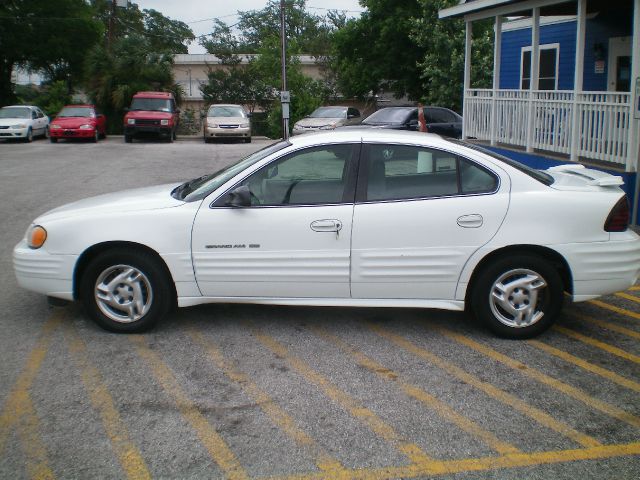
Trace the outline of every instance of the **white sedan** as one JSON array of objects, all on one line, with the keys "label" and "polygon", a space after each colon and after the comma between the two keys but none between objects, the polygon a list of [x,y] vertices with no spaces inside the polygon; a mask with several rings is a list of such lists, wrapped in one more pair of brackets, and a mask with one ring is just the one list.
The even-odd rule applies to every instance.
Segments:
[{"label": "white sedan", "polygon": [[0,108],[0,139],[20,139],[27,142],[31,142],[35,136],[40,136],[45,137],[48,135],[49,119],[42,111],[39,107],[26,105],[16,105],[14,106],[7,106]]},{"label": "white sedan", "polygon": [[484,149],[427,133],[351,130],[296,137],[270,146],[221,171],[186,182],[109,194],[58,207],[36,219],[14,251],[14,268],[20,285],[57,299],[82,301],[89,315],[104,328],[124,333],[149,329],[173,307],[218,302],[329,306],[440,308],[461,311],[468,307],[498,335],[524,339],[546,330],[558,316],[566,291],[576,303],[633,286],[640,272],[640,238],[628,228],[629,209],[620,178],[578,165],[564,165],[544,171],[534,170]]}]

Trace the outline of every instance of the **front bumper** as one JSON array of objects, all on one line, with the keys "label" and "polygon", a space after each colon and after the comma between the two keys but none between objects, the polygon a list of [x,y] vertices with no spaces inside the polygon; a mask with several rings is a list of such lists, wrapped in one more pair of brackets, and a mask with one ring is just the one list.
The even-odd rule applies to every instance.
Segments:
[{"label": "front bumper", "polygon": [[153,136],[158,137],[169,137],[172,135],[173,127],[171,126],[147,125],[124,125],[124,135],[132,137],[149,137]]},{"label": "front bumper", "polygon": [[205,126],[204,134],[205,138],[251,138],[251,127],[213,127]]},{"label": "front bumper", "polygon": [[25,289],[37,292],[52,297],[68,300],[73,300],[73,274],[77,259],[77,255],[52,255],[42,248],[35,250],[29,248],[24,240],[15,246],[13,253],[13,262],[15,275],[19,285]]},{"label": "front bumper", "polygon": [[0,127],[0,139],[22,138],[26,138],[28,133],[29,127],[22,128]]},{"label": "front bumper", "polygon": [[49,134],[50,137],[55,139],[66,138],[82,138],[87,139],[95,137],[95,128],[89,129],[61,128],[59,129],[50,129]]}]

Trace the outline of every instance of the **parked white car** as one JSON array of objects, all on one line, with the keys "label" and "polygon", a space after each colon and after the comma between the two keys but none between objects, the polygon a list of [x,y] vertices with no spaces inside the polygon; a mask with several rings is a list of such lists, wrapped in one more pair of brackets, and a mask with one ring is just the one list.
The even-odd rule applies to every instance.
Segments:
[{"label": "parked white car", "polygon": [[0,139],[21,139],[27,142],[31,142],[35,136],[40,136],[45,137],[48,135],[49,119],[42,111],[39,107],[26,105],[15,105],[0,108]]},{"label": "parked white car", "polygon": [[619,177],[571,164],[542,171],[534,170],[480,148],[432,134],[356,129],[300,136],[270,146],[221,171],[185,182],[104,195],[60,207],[36,218],[14,251],[15,272],[20,286],[63,300],[81,300],[92,319],[108,330],[126,332],[142,331],[152,326],[176,304],[182,307],[211,302],[333,306],[438,308],[462,311],[467,305],[498,335],[522,338],[538,334],[550,326],[559,314],[565,290],[578,302],[633,286],[640,272],[640,240],[628,227],[629,210]]},{"label": "parked white car", "polygon": [[209,107],[204,123],[204,142],[208,143],[217,139],[224,138],[235,138],[243,140],[246,143],[250,143],[252,138],[250,114],[241,105],[227,104],[214,104]]},{"label": "parked white car", "polygon": [[341,106],[324,106],[316,109],[308,116],[295,123],[292,130],[292,134],[295,135],[323,130],[331,130],[338,127],[357,124],[361,119],[361,115],[359,110],[353,107]]}]

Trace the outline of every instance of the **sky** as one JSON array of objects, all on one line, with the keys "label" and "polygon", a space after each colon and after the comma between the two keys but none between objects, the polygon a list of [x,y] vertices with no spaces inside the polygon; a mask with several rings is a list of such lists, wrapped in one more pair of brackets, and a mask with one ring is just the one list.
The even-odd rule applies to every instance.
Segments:
[{"label": "sky", "polygon": [[[174,20],[179,20],[188,24],[196,36],[210,33],[213,23],[211,19],[218,18],[228,24],[235,23],[238,11],[259,10],[266,6],[267,0],[234,0],[230,1],[214,0],[132,0],[142,9],[153,9]],[[327,9],[338,10],[345,10],[348,16],[353,17],[358,16],[362,9],[357,0],[307,0],[306,4],[309,11],[322,15]],[[205,53],[205,50],[196,41],[189,46],[189,53]]]}]

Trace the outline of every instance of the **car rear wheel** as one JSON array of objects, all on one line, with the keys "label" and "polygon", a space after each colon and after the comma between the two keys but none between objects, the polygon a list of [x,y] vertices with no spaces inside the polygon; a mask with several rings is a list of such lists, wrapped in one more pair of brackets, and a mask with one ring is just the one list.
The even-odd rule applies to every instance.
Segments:
[{"label": "car rear wheel", "polygon": [[130,135],[124,135],[124,139],[125,143],[132,143],[132,136]]},{"label": "car rear wheel", "polygon": [[554,323],[561,310],[563,299],[563,284],[557,269],[548,261],[540,257],[532,255],[515,255],[508,257],[503,257],[491,262],[480,273],[473,287],[471,301],[474,312],[495,334],[507,338],[530,338],[543,332]]},{"label": "car rear wheel", "polygon": [[110,331],[124,333],[142,332],[152,328],[162,317],[166,315],[174,303],[174,291],[167,274],[154,256],[145,251],[134,251],[110,250],[99,255],[91,261],[81,279],[80,296],[87,312],[94,321],[103,328]]},{"label": "car rear wheel", "polygon": [[49,137],[51,143],[56,143],[58,142],[58,138],[53,137]]}]

